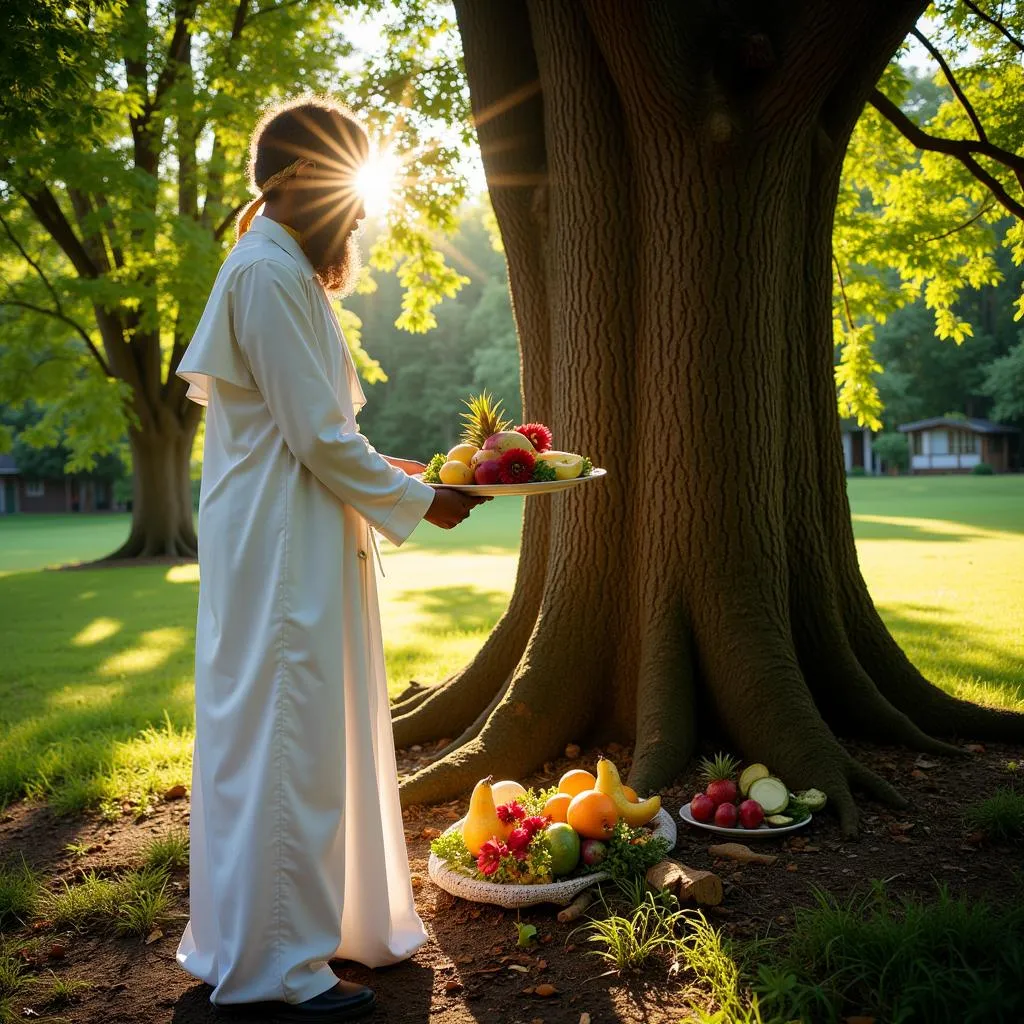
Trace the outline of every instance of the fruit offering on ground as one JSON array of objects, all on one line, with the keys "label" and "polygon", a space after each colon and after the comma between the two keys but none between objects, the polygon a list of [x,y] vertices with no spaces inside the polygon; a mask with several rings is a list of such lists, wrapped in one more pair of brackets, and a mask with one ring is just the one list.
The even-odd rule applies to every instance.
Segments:
[{"label": "fruit offering on ground", "polygon": [[609,796],[593,789],[578,793],[572,800],[567,811],[567,823],[585,838],[606,839],[611,836],[619,819],[619,815],[615,804]]},{"label": "fruit offering on ground", "polygon": [[738,789],[734,778],[739,762],[729,755],[718,753],[713,760],[703,759],[700,764],[701,775],[707,781],[706,793],[714,802],[716,806],[726,803],[733,803],[737,799]]},{"label": "fruit offering on ground", "polygon": [[715,812],[715,804],[713,800],[704,793],[697,793],[692,799],[690,803],[690,813],[697,822],[708,823],[713,820]]},{"label": "fruit offering on ground", "polygon": [[581,844],[581,860],[588,867],[593,867],[602,863],[605,859],[607,855],[607,846],[604,841],[593,839],[584,839]]},{"label": "fruit offering on ground", "polygon": [[491,786],[491,777],[478,781],[473,791],[468,812],[462,827],[462,835],[466,848],[474,857],[479,855],[484,843],[496,838],[506,839],[509,831],[508,827],[499,819]]},{"label": "fruit offering on ground", "polygon": [[750,829],[758,829],[762,824],[765,817],[762,806],[756,801],[748,798],[739,805],[739,819],[743,828]]},{"label": "fruit offering on ground", "polygon": [[597,779],[595,789],[611,798],[618,816],[633,828],[645,825],[657,815],[661,806],[660,796],[654,796],[642,802],[632,802],[625,794],[617,768],[609,758],[599,758],[597,765]]},{"label": "fruit offering on ground", "polygon": [[779,814],[785,811],[789,802],[789,793],[787,788],[781,780],[772,776],[766,776],[755,781],[751,786],[749,792],[749,798],[758,802],[767,816]]},{"label": "fruit offering on ground", "polygon": [[526,796],[527,792],[526,788],[518,782],[513,780],[504,780],[492,784],[491,788],[494,801],[497,806],[508,803]]},{"label": "fruit offering on ground", "polygon": [[544,836],[551,854],[551,871],[554,876],[564,876],[575,870],[579,863],[581,852],[581,842],[580,837],[572,827],[562,822],[554,822],[544,830]]},{"label": "fruit offering on ground", "polygon": [[546,802],[543,809],[543,813],[551,818],[552,822],[566,822],[568,808],[573,797],[566,793],[557,793],[549,798]]},{"label": "fruit offering on ground", "polygon": [[595,775],[584,769],[573,769],[563,774],[559,782],[559,792],[567,794],[572,798],[582,792],[596,788],[597,780]]},{"label": "fruit offering on ground", "polygon": [[754,763],[744,769],[739,778],[739,787],[740,793],[744,796],[749,795],[750,786],[759,779],[770,775],[770,771],[764,764],[758,763]]},{"label": "fruit offering on ground", "polygon": [[451,460],[444,463],[439,472],[441,484],[456,485],[466,485],[474,482],[474,472],[466,462]]},{"label": "fruit offering on ground", "polygon": [[732,803],[723,802],[716,808],[714,816],[714,825],[725,828],[737,828],[738,812],[736,805]]}]

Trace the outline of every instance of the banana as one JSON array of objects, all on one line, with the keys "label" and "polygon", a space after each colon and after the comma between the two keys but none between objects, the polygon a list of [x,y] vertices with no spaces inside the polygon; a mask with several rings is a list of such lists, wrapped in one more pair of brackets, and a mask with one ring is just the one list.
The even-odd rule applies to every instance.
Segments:
[{"label": "banana", "polygon": [[648,824],[661,809],[661,798],[656,795],[636,803],[629,800],[624,791],[617,767],[610,759],[602,758],[598,760],[596,769],[597,781],[595,788],[611,798],[621,818],[633,828]]}]

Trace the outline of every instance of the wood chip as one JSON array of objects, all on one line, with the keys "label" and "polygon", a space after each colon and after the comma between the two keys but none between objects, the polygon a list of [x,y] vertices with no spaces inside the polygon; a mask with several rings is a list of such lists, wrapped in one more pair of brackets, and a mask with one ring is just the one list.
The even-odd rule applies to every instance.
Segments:
[{"label": "wood chip", "polygon": [[182,799],[187,796],[187,788],[183,785],[179,784],[172,787],[164,793],[164,801],[172,801]]},{"label": "wood chip", "polygon": [[157,928],[152,931],[145,939],[145,944],[149,945],[159,940],[164,934],[161,929]]},{"label": "wood chip", "polygon": [[750,848],[742,844],[729,842],[710,846],[708,852],[712,857],[722,857],[735,860],[741,863],[755,863],[769,865],[773,864],[778,860],[777,856],[771,855],[754,853]]}]

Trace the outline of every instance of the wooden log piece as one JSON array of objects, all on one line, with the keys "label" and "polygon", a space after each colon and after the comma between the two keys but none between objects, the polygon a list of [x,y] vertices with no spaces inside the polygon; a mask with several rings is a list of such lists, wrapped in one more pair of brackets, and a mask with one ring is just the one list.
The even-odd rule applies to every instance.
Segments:
[{"label": "wooden log piece", "polygon": [[646,874],[647,885],[653,890],[666,889],[682,903],[692,902],[704,906],[716,906],[723,901],[723,887],[720,878],[712,872],[689,867],[673,860],[666,859],[651,867]]}]

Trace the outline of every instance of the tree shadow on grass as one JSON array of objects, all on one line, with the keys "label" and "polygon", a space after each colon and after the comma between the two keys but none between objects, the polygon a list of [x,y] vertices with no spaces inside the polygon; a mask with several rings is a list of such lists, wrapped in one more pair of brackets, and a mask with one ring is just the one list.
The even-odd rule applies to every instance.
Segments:
[{"label": "tree shadow on grass", "polygon": [[951,609],[923,604],[879,604],[878,610],[890,631],[911,660],[925,676],[955,695],[966,699],[1011,706],[1024,700],[1024,661],[1018,648],[993,642],[992,637],[980,637],[975,631],[958,623]]},{"label": "tree shadow on grass", "polygon": [[508,605],[510,595],[502,591],[486,590],[470,585],[453,585],[438,587],[428,590],[405,591],[397,599],[406,602],[421,603],[424,616],[429,618],[433,629],[445,632],[476,632],[492,628]]},{"label": "tree shadow on grass", "polygon": [[977,531],[964,524],[941,522],[942,529],[929,528],[926,520],[902,519],[897,517],[868,516],[855,514],[852,518],[857,541],[876,540],[884,540],[954,542],[964,542],[984,538],[990,534]]}]

